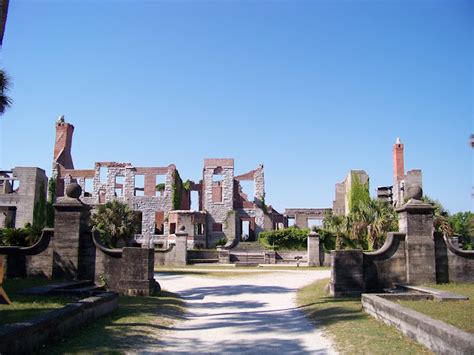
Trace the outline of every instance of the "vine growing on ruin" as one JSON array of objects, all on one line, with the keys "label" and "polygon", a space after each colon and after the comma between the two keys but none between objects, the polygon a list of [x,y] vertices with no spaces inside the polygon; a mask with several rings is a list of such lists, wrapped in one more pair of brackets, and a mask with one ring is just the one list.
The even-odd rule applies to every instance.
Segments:
[{"label": "vine growing on ruin", "polygon": [[175,210],[179,210],[181,205],[182,193],[182,184],[183,186],[182,180],[178,172],[179,171],[175,171],[174,176],[174,183],[172,189],[172,209]]}]

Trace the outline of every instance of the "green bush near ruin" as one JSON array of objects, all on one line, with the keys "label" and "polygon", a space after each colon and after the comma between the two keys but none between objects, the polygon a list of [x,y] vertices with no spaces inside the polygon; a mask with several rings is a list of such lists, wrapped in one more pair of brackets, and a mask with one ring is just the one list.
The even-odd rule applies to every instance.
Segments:
[{"label": "green bush near ruin", "polygon": [[310,231],[309,229],[299,229],[295,227],[291,227],[283,229],[267,232],[261,232],[259,235],[259,243],[268,248],[273,248],[295,250],[307,250],[307,237]]},{"label": "green bush near ruin", "polygon": [[99,206],[96,211],[91,215],[90,226],[98,231],[102,242],[106,247],[113,248],[117,247],[120,243],[127,245],[134,234],[139,228],[138,224],[133,211],[128,205],[115,199],[111,201]]},{"label": "green bush near ruin", "polygon": [[27,247],[35,244],[38,240],[42,232],[42,227],[32,225],[28,223],[22,228],[4,228],[0,229],[0,246],[12,246]]}]

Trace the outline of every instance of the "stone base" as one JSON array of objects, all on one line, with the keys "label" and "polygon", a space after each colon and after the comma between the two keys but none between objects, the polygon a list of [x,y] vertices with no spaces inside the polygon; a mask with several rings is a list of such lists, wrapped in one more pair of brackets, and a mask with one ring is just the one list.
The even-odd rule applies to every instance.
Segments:
[{"label": "stone base", "polygon": [[154,280],[142,280],[138,281],[134,280],[121,280],[119,293],[123,295],[132,296],[148,296],[152,295],[156,292],[159,292],[161,289],[160,284]]}]

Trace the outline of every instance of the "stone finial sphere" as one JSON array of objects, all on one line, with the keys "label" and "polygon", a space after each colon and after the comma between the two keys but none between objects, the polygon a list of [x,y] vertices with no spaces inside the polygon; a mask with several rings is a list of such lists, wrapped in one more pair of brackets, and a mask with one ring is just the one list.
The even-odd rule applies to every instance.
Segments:
[{"label": "stone finial sphere", "polygon": [[421,187],[422,186],[416,185],[412,186],[410,186],[407,190],[405,196],[408,199],[422,200],[421,199],[423,195],[423,191]]},{"label": "stone finial sphere", "polygon": [[82,190],[81,186],[79,184],[75,183],[72,183],[68,185],[66,189],[66,195],[71,198],[78,198],[81,196]]}]

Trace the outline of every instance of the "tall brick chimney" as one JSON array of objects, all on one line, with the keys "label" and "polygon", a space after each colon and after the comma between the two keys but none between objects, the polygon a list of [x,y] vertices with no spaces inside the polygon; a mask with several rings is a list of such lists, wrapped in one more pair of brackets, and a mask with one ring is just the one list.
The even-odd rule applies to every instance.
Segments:
[{"label": "tall brick chimney", "polygon": [[56,123],[56,134],[54,150],[54,154],[53,161],[58,163],[67,169],[73,169],[74,167],[71,154],[72,140],[74,130],[74,126],[64,121],[64,116],[61,116]]},{"label": "tall brick chimney", "polygon": [[404,179],[404,145],[401,143],[400,138],[397,138],[396,142],[393,147],[393,166],[394,182],[398,182]]}]

